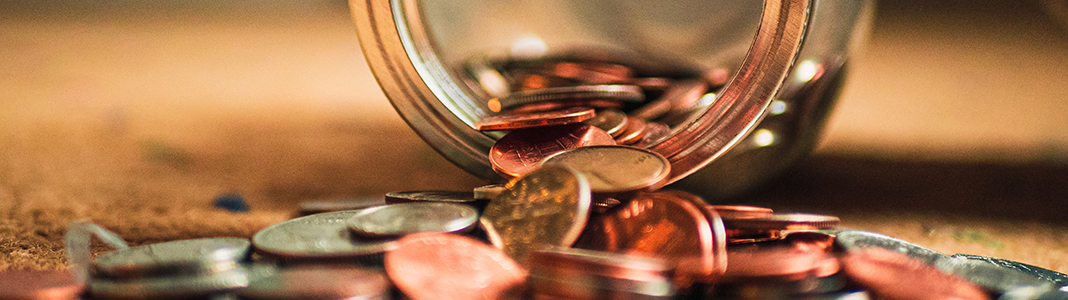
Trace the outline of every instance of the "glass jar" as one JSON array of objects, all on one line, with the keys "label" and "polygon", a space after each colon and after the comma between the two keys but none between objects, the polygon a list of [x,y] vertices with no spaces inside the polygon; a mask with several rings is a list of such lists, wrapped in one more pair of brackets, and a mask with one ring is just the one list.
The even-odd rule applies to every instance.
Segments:
[{"label": "glass jar", "polygon": [[473,56],[533,60],[570,53],[571,57],[618,62],[660,74],[692,74],[710,81],[721,81],[726,84],[702,97],[702,104],[671,130],[670,136],[646,147],[665,156],[671,163],[673,186],[712,199],[734,196],[774,177],[813,149],[842,84],[849,58],[868,27],[874,5],[868,0],[780,0],[750,1],[722,0],[653,1],[604,0],[571,1],[387,0],[349,0],[363,52],[382,89],[402,117],[430,145],[455,164],[477,176],[495,182],[503,179],[493,171],[487,156],[498,135],[475,130],[473,124],[481,118],[494,113],[487,101],[502,92],[473,85],[464,66]]}]

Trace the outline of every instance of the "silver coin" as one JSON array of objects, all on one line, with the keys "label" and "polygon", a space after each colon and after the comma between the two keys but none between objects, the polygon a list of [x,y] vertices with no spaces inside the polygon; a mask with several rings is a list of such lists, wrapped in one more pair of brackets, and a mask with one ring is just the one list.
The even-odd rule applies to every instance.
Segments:
[{"label": "silver coin", "polygon": [[308,215],[327,212],[362,209],[376,206],[385,205],[387,201],[382,197],[363,197],[359,198],[342,198],[315,200],[304,201],[300,203],[300,213],[303,215]]},{"label": "silver coin", "polygon": [[374,270],[350,266],[336,265],[308,265],[279,268],[272,265],[258,264],[249,268],[250,283],[247,288],[241,289],[236,293],[237,299],[250,300],[282,300],[329,299],[377,300],[390,300],[390,283],[383,272]]},{"label": "silver coin", "polygon": [[440,232],[444,233],[465,231],[471,229],[478,222],[478,211],[470,206],[451,203],[425,202],[393,204],[365,209],[354,215],[348,221],[348,227],[357,235],[367,237],[395,237],[413,233],[428,232]]},{"label": "silver coin", "polygon": [[[1024,294],[1035,296],[1055,290],[1055,286],[1053,282],[1010,268],[1004,267],[981,260],[974,260],[961,257],[953,257],[937,261],[935,267],[944,272],[956,275],[968,281],[1002,294],[1014,291],[1017,295]],[[1026,299],[1033,299],[1029,295]]]},{"label": "silver coin", "polygon": [[395,240],[389,239],[368,240],[355,237],[348,228],[347,220],[362,211],[352,210],[317,214],[293,219],[272,225],[256,233],[253,237],[252,242],[258,252],[268,255],[286,258],[345,258],[381,254],[396,247]]},{"label": "silver coin", "polygon": [[590,183],[590,188],[593,193],[619,193],[643,190],[654,190],[664,185],[670,172],[670,162],[662,156],[652,151],[630,147],[613,145],[614,146],[592,146],[569,149],[545,158],[541,163],[544,166],[554,165],[567,167],[585,175]]},{"label": "silver coin", "polygon": [[98,273],[105,276],[117,278],[128,278],[154,274],[195,273],[207,271],[219,271],[236,268],[238,263],[248,256],[251,242],[244,238],[205,238],[197,239],[181,240],[145,245],[107,252],[100,255],[94,261],[95,268]]},{"label": "silver coin", "polygon": [[125,280],[95,279],[89,281],[89,293],[96,299],[187,299],[215,295],[243,288],[249,285],[249,277],[244,267],[233,270],[217,273],[197,275],[153,277],[143,279]]},{"label": "silver coin", "polygon": [[1043,279],[1051,282],[1058,286],[1068,286],[1068,275],[1051,270],[1035,266],[1014,261],[977,255],[965,254],[953,254],[952,258],[959,258],[982,261],[991,264],[1020,271],[1035,277]]},{"label": "silver coin", "polygon": [[500,106],[505,109],[536,103],[566,100],[570,101],[588,99],[613,99],[626,102],[639,102],[644,101],[644,94],[640,87],[632,85],[581,85],[583,86],[560,87],[549,88],[520,91],[512,93],[506,97],[500,99]]},{"label": "silver coin", "polygon": [[413,202],[439,202],[462,203],[471,203],[477,201],[472,192],[450,191],[405,191],[401,192],[390,192],[385,195],[385,202],[391,204]]},{"label": "silver coin", "polygon": [[480,200],[489,200],[494,198],[501,193],[506,190],[505,184],[492,184],[474,188],[473,193],[474,198]]},{"label": "silver coin", "polygon": [[880,248],[904,254],[910,257],[923,262],[928,265],[934,265],[940,260],[949,259],[949,256],[927,248],[909,242],[884,235],[872,232],[857,230],[842,230],[833,234],[836,236],[835,243],[847,250],[855,250],[872,247]]}]

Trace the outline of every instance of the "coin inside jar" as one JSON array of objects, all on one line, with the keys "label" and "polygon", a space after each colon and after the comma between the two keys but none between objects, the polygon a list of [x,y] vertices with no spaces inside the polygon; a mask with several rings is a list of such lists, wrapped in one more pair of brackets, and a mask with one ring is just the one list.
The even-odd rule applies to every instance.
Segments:
[{"label": "coin inside jar", "polygon": [[588,120],[584,121],[585,124],[597,127],[614,137],[618,137],[626,127],[627,115],[617,110],[609,109],[604,110],[598,111],[594,117]]},{"label": "coin inside jar", "polygon": [[98,256],[93,263],[97,272],[105,276],[116,278],[127,278],[148,275],[179,272],[192,273],[211,271],[220,271],[236,268],[238,262],[244,259],[249,253],[251,243],[246,238],[205,238],[173,241],[144,245],[106,252]]},{"label": "coin inside jar", "polygon": [[459,232],[469,230],[478,222],[478,211],[470,206],[451,203],[418,202],[410,203],[393,204],[364,209],[353,215],[348,221],[349,229],[359,236],[376,238],[391,237],[423,232]]},{"label": "coin inside jar", "polygon": [[563,166],[579,172],[585,175],[590,184],[591,193],[627,193],[637,191],[650,191],[655,190],[664,185],[670,172],[670,162],[662,156],[649,150],[623,146],[589,146],[566,150],[546,158],[540,163],[544,166]]},{"label": "coin inside jar", "polygon": [[347,221],[361,211],[353,210],[317,214],[293,219],[272,225],[257,232],[253,237],[252,242],[258,253],[285,258],[332,258],[355,257],[380,254],[395,247],[395,240],[389,239],[361,239],[354,237],[348,227]]},{"label": "coin inside jar", "polygon": [[613,138],[602,130],[592,126],[581,124],[567,125],[518,130],[512,131],[497,141],[490,149],[489,159],[495,171],[509,178],[516,177],[527,173],[536,168],[543,158],[568,149],[596,145],[615,145]]},{"label": "coin inside jar", "polygon": [[545,246],[570,246],[578,237],[586,225],[590,213],[591,199],[589,184],[583,175],[562,167],[549,166],[541,168],[510,182],[506,190],[495,198],[487,205],[480,221],[491,242],[509,256],[522,263],[530,252]]},{"label": "coin inside jar", "polygon": [[522,114],[509,114],[489,116],[483,118],[474,124],[475,128],[480,131],[501,130],[509,130],[549,126],[563,125],[582,122],[592,118],[595,116],[594,110],[589,108],[575,107],[556,111],[538,112]]},{"label": "coin inside jar", "polygon": [[500,99],[500,104],[504,110],[512,108],[536,103],[551,102],[562,100],[607,99],[612,99],[617,101],[636,102],[644,101],[644,95],[640,87],[629,85],[582,85],[580,86],[557,87],[513,92],[506,97]]},{"label": "coin inside jar", "polygon": [[422,233],[407,236],[399,240],[397,248],[387,253],[384,260],[386,272],[400,291],[413,300],[498,299],[508,290],[522,283],[528,272],[499,250],[469,238],[450,234],[432,233]]}]

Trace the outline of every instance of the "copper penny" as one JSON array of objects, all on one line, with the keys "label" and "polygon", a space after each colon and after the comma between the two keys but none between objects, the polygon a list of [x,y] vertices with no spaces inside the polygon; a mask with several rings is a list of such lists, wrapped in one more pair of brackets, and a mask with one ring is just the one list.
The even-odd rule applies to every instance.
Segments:
[{"label": "copper penny", "polygon": [[638,78],[633,78],[629,83],[640,87],[646,91],[662,91],[666,90],[671,87],[674,83],[671,79],[660,77],[642,77]]},{"label": "copper penny", "polygon": [[767,230],[800,231],[830,230],[836,229],[840,223],[840,219],[837,217],[826,215],[794,213],[788,214],[774,214],[770,216],[758,218],[724,219],[724,225],[729,230]]},{"label": "copper penny", "polygon": [[620,109],[624,106],[621,101],[613,99],[575,99],[571,100],[560,100],[549,102],[541,102],[526,104],[509,108],[504,113],[511,114],[523,114],[559,110],[576,107],[603,109]]},{"label": "copper penny", "polygon": [[889,299],[990,299],[983,289],[959,277],[941,272],[933,267],[902,253],[885,249],[872,247],[848,251],[841,258],[843,270],[855,283],[867,289],[879,298]]},{"label": "copper penny", "polygon": [[644,105],[640,108],[631,113],[631,115],[646,121],[655,119],[668,113],[674,110],[684,110],[695,106],[700,98],[707,92],[708,86],[703,81],[697,80],[683,80],[676,83],[670,88],[660,97]]},{"label": "copper penny", "polygon": [[425,233],[406,236],[398,241],[398,248],[386,253],[384,261],[386,272],[400,290],[413,300],[448,299],[496,299],[509,289],[523,282],[527,274],[524,269],[499,250],[470,238],[454,235],[435,233]]},{"label": "copper penny", "polygon": [[562,110],[536,113],[522,114],[508,114],[484,117],[479,121],[474,124],[475,128],[480,131],[499,130],[511,130],[538,127],[563,125],[582,122],[594,117],[595,113],[593,109],[587,108],[575,107]]},{"label": "copper penny", "polygon": [[64,300],[73,299],[78,299],[77,295],[85,288],[84,283],[78,282],[72,272],[65,270],[6,270],[0,272],[0,299]]},{"label": "copper penny", "polygon": [[537,299],[666,299],[674,295],[675,291],[671,281],[672,269],[667,261],[647,257],[569,248],[555,248],[536,252],[530,256],[531,269],[528,284]]},{"label": "copper penny", "polygon": [[749,206],[739,205],[710,205],[710,207],[718,213],[724,220],[733,219],[767,218],[773,214],[773,210],[769,208]]},{"label": "copper penny", "polygon": [[562,167],[548,166],[536,170],[509,183],[506,190],[488,204],[480,220],[482,226],[491,242],[509,256],[522,263],[530,252],[546,246],[570,246],[578,237],[586,225],[591,205],[591,198],[589,184],[583,175]]},{"label": "copper penny", "polygon": [[575,244],[576,248],[604,251],[636,255],[644,255],[668,260],[677,266],[680,273],[703,277],[722,272],[726,266],[725,243],[721,227],[718,235],[709,219],[711,215],[718,221],[715,213],[682,194],[669,192],[655,192],[653,193],[641,193],[627,203],[622,204],[606,214],[592,217],[589,225]]},{"label": "copper penny", "polygon": [[590,184],[590,188],[593,193],[608,194],[630,193],[636,191],[653,191],[664,185],[670,172],[670,162],[661,155],[648,150],[624,146],[613,145],[611,146],[591,146],[569,149],[545,158],[542,162],[543,166],[554,165],[564,166],[581,173],[585,175]]},{"label": "copper penny", "polygon": [[627,145],[634,144],[640,141],[644,135],[645,127],[646,129],[645,122],[638,118],[632,117],[628,117],[624,131],[620,136],[614,140],[619,144]]},{"label": "copper penny", "polygon": [[249,286],[238,291],[237,299],[260,300],[293,300],[316,299],[388,299],[391,285],[384,273],[375,270],[339,265],[301,265],[279,268],[269,265],[254,265],[249,270],[250,281]]},{"label": "copper penny", "polygon": [[780,245],[771,247],[751,247],[727,252],[728,261],[726,270],[721,279],[728,281],[746,278],[775,278],[779,280],[795,280],[814,275],[819,271],[820,275],[831,275],[838,271],[839,265],[836,259],[821,249],[791,247],[790,245]]},{"label": "copper penny", "polygon": [[510,132],[495,143],[490,149],[489,158],[494,170],[507,177],[516,177],[529,172],[538,166],[541,160],[560,151],[579,147],[597,145],[614,145],[615,143],[611,136],[602,130],[592,126],[581,124],[572,124],[570,125],[518,130]]},{"label": "copper penny", "polygon": [[626,126],[627,115],[617,110],[611,109],[599,111],[594,117],[588,120],[584,121],[585,124],[597,127],[603,130],[614,137],[622,134]]},{"label": "copper penny", "polygon": [[635,147],[646,148],[653,146],[668,138],[672,133],[671,128],[665,124],[657,122],[647,122],[642,137],[638,142],[634,144]]}]

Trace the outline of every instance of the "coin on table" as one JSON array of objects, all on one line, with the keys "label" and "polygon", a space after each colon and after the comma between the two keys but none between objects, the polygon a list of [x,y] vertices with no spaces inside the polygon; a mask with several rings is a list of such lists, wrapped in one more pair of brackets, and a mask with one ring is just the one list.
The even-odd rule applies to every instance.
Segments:
[{"label": "coin on table", "polygon": [[398,241],[398,247],[385,255],[384,263],[387,274],[401,291],[413,300],[484,299],[497,299],[508,290],[523,283],[527,274],[524,269],[499,250],[469,238],[456,235],[437,233],[423,233],[406,236]]},{"label": "coin on table", "polygon": [[348,221],[349,229],[358,236],[374,238],[393,237],[422,232],[440,232],[445,233],[466,231],[474,227],[478,220],[478,211],[470,206],[452,203],[417,202],[393,204],[364,209],[353,215]]},{"label": "coin on table", "polygon": [[835,257],[822,249],[799,249],[786,245],[775,245],[768,247],[745,247],[729,251],[727,255],[729,259],[726,272],[721,276],[713,277],[715,298],[726,298],[731,299],[746,295],[763,299],[794,299],[790,296],[831,293],[845,288],[848,280],[843,274],[839,273],[840,265]]},{"label": "coin on table", "polygon": [[678,267],[678,272],[683,276],[682,280],[692,280],[694,276],[704,277],[723,272],[726,267],[726,249],[721,222],[718,227],[714,223],[719,220],[711,209],[704,209],[702,204],[694,203],[692,199],[675,193],[655,192],[639,194],[628,202],[621,205],[606,214],[592,216],[589,225],[574,246],[576,248],[655,257],[670,261]]},{"label": "coin on table", "polygon": [[472,192],[450,191],[445,191],[436,190],[432,191],[412,191],[392,192],[385,194],[385,202],[390,204],[407,203],[434,202],[446,203],[469,204],[477,201]]},{"label": "coin on table", "polygon": [[255,265],[249,268],[250,283],[247,288],[241,289],[236,293],[238,299],[253,300],[295,300],[318,299],[352,299],[385,300],[390,299],[390,289],[391,285],[384,273],[380,271],[351,266],[335,265],[317,266],[313,265],[297,266],[290,266],[283,268],[267,265]]},{"label": "coin on table", "polygon": [[527,173],[536,168],[542,159],[561,151],[573,148],[596,145],[614,145],[615,141],[604,131],[592,126],[581,124],[573,124],[569,125],[557,126],[512,131],[497,141],[490,149],[489,158],[494,170],[508,178],[517,177]]},{"label": "coin on table", "polygon": [[97,273],[112,278],[129,278],[150,275],[183,273],[190,274],[228,270],[237,268],[239,263],[245,259],[249,254],[251,244],[247,238],[203,238],[172,241],[145,245],[107,252],[100,255],[95,259],[94,264]]},{"label": "coin on table", "polygon": [[991,264],[1023,272],[1030,275],[1053,283],[1058,286],[1068,286],[1068,275],[1051,270],[1031,265],[1009,260],[984,256],[968,254],[954,254],[951,257],[985,262]]},{"label": "coin on table", "polygon": [[925,263],[901,252],[875,247],[870,247],[847,251],[841,257],[843,271],[848,275],[852,282],[868,290],[879,299],[990,299],[984,289],[961,278],[953,275],[944,273]]},{"label": "coin on table", "polygon": [[948,259],[949,256],[913,243],[902,240],[877,233],[859,230],[843,230],[835,233],[836,238],[835,243],[848,251],[857,251],[868,248],[879,248],[898,252],[929,265],[933,265],[940,260]]},{"label": "coin on table", "polygon": [[824,231],[836,229],[840,223],[840,218],[828,215],[793,213],[786,214],[773,214],[767,217],[753,218],[724,219],[724,224],[728,233],[728,239],[733,243],[747,243],[781,239],[790,233],[810,231]]},{"label": "coin on table", "polygon": [[78,295],[83,290],[85,285],[77,280],[71,271],[65,270],[5,270],[0,272],[0,299],[54,300],[69,300],[78,299]]},{"label": "coin on table", "polygon": [[194,275],[186,275],[153,277],[125,280],[115,280],[100,278],[93,279],[89,283],[89,290],[94,299],[187,299],[213,296],[247,287],[250,281],[244,267],[223,272]]},{"label": "coin on table", "polygon": [[308,215],[320,213],[360,209],[383,205],[387,204],[386,200],[381,197],[360,197],[356,198],[341,198],[303,201],[299,204],[301,215]]},{"label": "coin on table", "polygon": [[497,130],[510,130],[539,127],[564,125],[582,122],[595,117],[595,110],[588,108],[574,107],[561,110],[520,114],[504,114],[484,117],[474,124],[476,130],[484,131]]},{"label": "coin on table", "polygon": [[395,239],[369,239],[355,237],[348,228],[348,220],[362,211],[352,210],[317,214],[293,219],[272,225],[257,232],[253,237],[252,242],[258,253],[285,258],[338,258],[357,257],[381,254],[395,247]]},{"label": "coin on table", "polygon": [[473,198],[479,200],[488,200],[494,198],[501,193],[506,190],[506,184],[492,184],[488,185],[473,188]]},{"label": "coin on table", "polygon": [[569,149],[547,157],[540,163],[544,166],[563,166],[579,172],[586,176],[592,193],[603,193],[614,194],[656,190],[665,184],[670,173],[670,162],[660,154],[645,149],[623,146],[613,145],[611,146],[591,146]]},{"label": "coin on table", "polygon": [[585,226],[590,213],[591,201],[590,188],[585,176],[563,167],[549,166],[535,170],[507,184],[507,190],[491,201],[484,210],[480,223],[486,232],[491,242],[510,257],[522,263],[530,252],[545,246],[570,246],[580,234]]},{"label": "coin on table", "polygon": [[639,102],[644,101],[644,94],[639,86],[627,85],[583,85],[581,86],[559,87],[529,90],[513,92],[506,97],[500,99],[501,107],[506,110],[510,108],[536,103],[551,102],[562,100],[607,99],[614,99],[619,101],[632,102]]},{"label": "coin on table", "polygon": [[1001,294],[1016,293],[1019,297],[1022,292],[1031,295],[1029,298],[1056,290],[1057,286],[1052,282],[1022,271],[990,263],[984,260],[976,260],[960,257],[952,257],[935,262],[935,267],[944,272],[958,276],[970,282]]},{"label": "coin on table", "polygon": [[724,220],[733,219],[765,218],[772,216],[773,210],[769,208],[740,205],[710,205],[710,207],[718,213]]},{"label": "coin on table", "polygon": [[584,123],[601,129],[614,137],[616,137],[622,134],[626,126],[627,115],[617,110],[611,109],[604,110],[598,111],[594,117],[588,120],[584,121]]},{"label": "coin on table", "polygon": [[528,284],[534,294],[562,299],[662,299],[675,295],[675,288],[671,281],[673,269],[667,261],[648,257],[570,248],[552,248],[536,251],[530,257],[530,273]]}]

